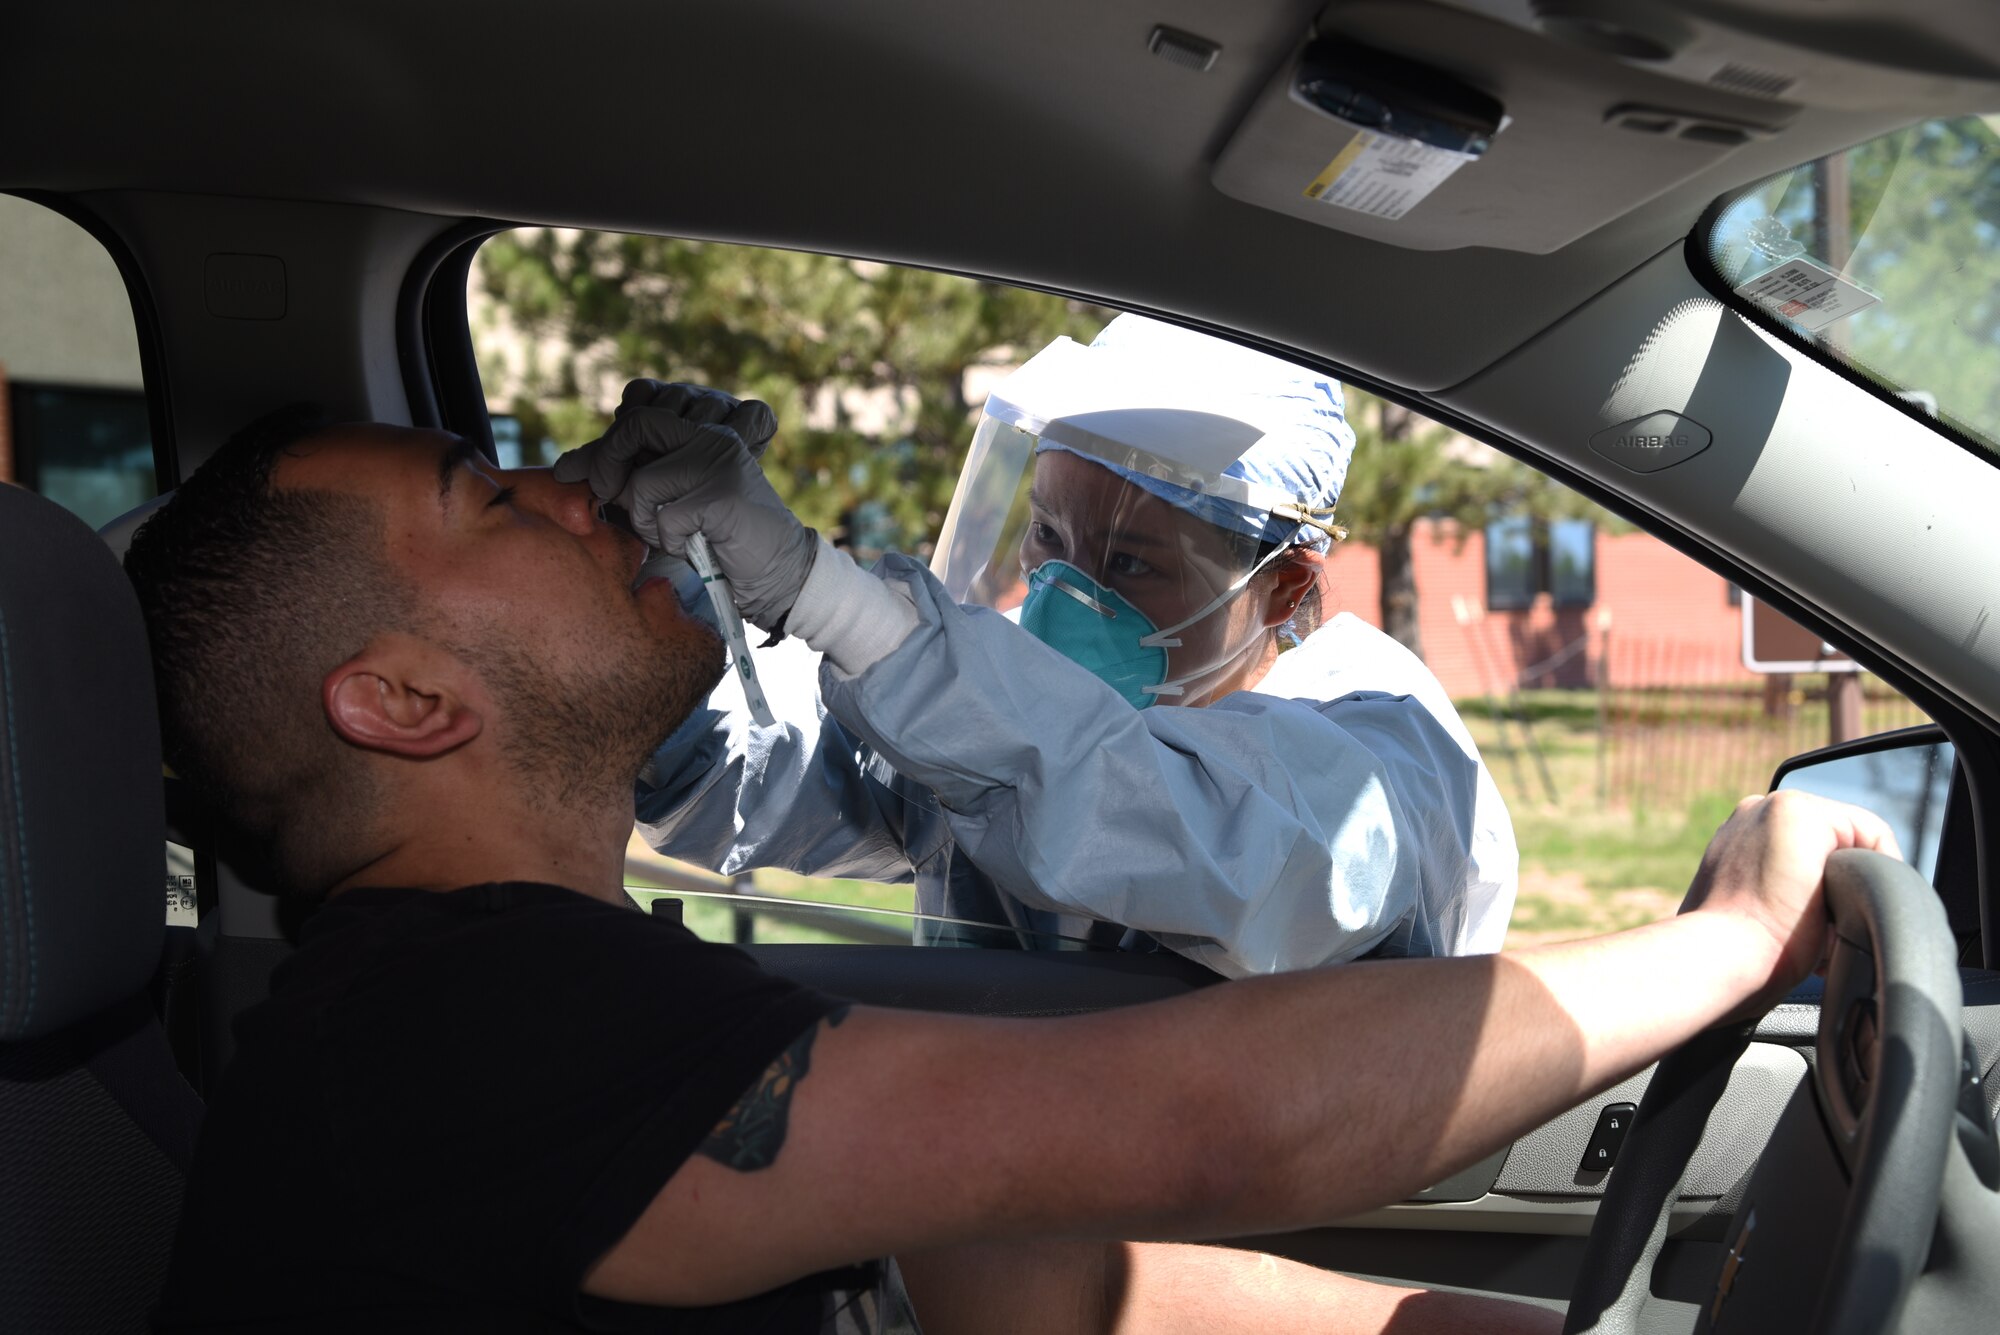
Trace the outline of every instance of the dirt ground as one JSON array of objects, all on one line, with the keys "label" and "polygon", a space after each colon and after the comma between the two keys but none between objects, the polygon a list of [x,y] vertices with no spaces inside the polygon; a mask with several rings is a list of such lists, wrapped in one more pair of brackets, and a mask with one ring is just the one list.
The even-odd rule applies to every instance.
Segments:
[{"label": "dirt ground", "polygon": [[1628,887],[1611,890],[1589,889],[1581,872],[1552,873],[1539,867],[1523,867],[1516,909],[1505,944],[1507,949],[1592,936],[1671,916],[1678,908],[1683,891],[1651,887]]}]

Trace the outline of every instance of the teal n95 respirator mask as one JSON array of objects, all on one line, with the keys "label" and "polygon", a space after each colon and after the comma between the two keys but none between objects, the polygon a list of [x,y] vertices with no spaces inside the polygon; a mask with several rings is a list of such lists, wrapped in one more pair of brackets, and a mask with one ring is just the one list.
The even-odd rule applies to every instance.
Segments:
[{"label": "teal n95 respirator mask", "polygon": [[1020,627],[1100,678],[1136,709],[1155,702],[1149,690],[1167,681],[1167,650],[1146,642],[1157,630],[1151,621],[1127,600],[1061,560],[1050,560],[1029,575],[1029,591],[1020,608]]},{"label": "teal n95 respirator mask", "polygon": [[1246,588],[1256,573],[1283,553],[1274,551],[1193,615],[1162,629],[1128,600],[1062,559],[1045,561],[1028,574],[1028,592],[1019,609],[1019,624],[1032,635],[1100,678],[1136,709],[1184,695],[1186,686],[1204,674],[1201,670],[1170,679],[1168,650],[1182,646],[1181,633],[1214,613]]}]

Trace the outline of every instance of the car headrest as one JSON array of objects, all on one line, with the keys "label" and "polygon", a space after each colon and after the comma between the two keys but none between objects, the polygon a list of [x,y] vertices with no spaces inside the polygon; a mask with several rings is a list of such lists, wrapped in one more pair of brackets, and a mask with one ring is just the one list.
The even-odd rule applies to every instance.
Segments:
[{"label": "car headrest", "polygon": [[157,966],[164,938],[164,823],[161,749],[146,635],[135,595],[113,553],[86,524],[44,497],[0,484],[0,1042],[47,1036],[145,988]]}]

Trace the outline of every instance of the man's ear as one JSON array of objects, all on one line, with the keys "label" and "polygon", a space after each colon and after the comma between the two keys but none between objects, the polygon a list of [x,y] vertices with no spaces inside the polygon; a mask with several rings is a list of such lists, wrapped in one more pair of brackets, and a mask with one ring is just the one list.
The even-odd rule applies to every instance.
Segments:
[{"label": "man's ear", "polygon": [[323,705],[329,722],[340,737],[361,748],[416,759],[445,755],[479,736],[484,718],[463,696],[464,671],[453,656],[426,642],[406,635],[380,635],[371,640],[361,652],[329,672],[322,684]]},{"label": "man's ear", "polygon": [[1320,577],[1325,565],[1325,555],[1307,547],[1298,547],[1270,567],[1273,578],[1263,609],[1263,625],[1273,628],[1281,625],[1292,616],[1301,602]]}]

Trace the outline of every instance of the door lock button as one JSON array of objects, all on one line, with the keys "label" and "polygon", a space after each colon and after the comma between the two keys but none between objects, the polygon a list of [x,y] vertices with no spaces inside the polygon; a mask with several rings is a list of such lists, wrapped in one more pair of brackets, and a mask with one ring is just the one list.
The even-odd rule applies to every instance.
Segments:
[{"label": "door lock button", "polygon": [[1613,1166],[1636,1112],[1636,1105],[1629,1103],[1617,1103],[1605,1107],[1601,1112],[1586,1148],[1579,1172],[1605,1172]]}]

